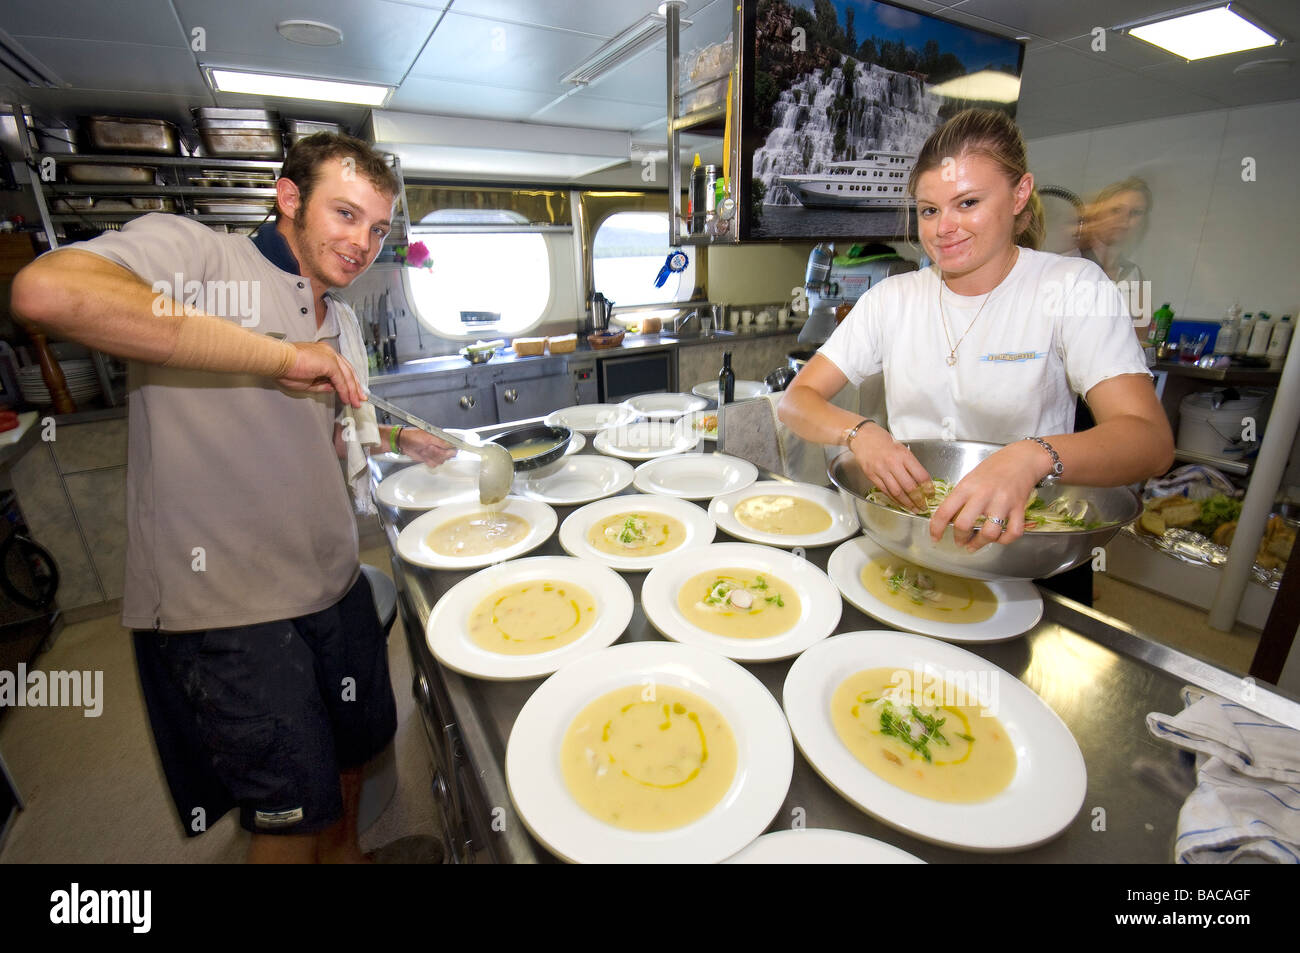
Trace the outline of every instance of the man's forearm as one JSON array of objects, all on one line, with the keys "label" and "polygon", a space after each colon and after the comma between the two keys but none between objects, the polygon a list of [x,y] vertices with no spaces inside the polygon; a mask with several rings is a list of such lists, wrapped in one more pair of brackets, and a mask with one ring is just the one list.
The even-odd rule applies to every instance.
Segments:
[{"label": "man's forearm", "polygon": [[46,255],[26,267],[14,279],[11,304],[18,317],[52,334],[122,358],[181,368],[255,374],[271,377],[285,376],[297,355],[292,345],[247,330],[226,321],[196,312],[176,316],[154,306],[158,295],[134,273],[94,254],[70,249]]}]

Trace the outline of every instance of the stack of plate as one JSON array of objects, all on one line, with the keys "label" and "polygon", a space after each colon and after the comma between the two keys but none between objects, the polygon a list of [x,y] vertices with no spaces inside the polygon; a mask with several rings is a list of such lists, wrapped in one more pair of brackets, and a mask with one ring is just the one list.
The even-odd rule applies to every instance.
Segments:
[{"label": "stack of plate", "polygon": [[[93,361],[87,359],[63,361],[60,365],[63,371],[69,392],[74,402],[81,403],[98,396],[101,391]],[[40,365],[27,365],[19,369],[18,374],[20,387],[24,397],[28,402],[38,405],[51,405],[53,401],[43,379]]]}]

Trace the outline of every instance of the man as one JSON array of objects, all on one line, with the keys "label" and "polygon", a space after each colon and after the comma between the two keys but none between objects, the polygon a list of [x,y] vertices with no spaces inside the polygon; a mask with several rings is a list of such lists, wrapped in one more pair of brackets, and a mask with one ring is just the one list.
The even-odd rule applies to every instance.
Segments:
[{"label": "man", "polygon": [[[294,146],[276,184],[278,218],[250,238],[220,234],[182,216],[149,215],[95,239],[43,256],[16,276],[11,297],[17,315],[55,335],[131,360],[127,504],[128,538],[123,624],[135,631],[137,660],[158,748],[183,824],[194,835],[237,800],[243,825],[252,832],[249,862],[360,861],[355,819],[362,766],[386,745],[396,728],[384,637],[359,562],[355,523],[338,460],[346,451],[340,410],[361,407],[365,390],[339,345],[356,338],[354,314],[327,290],[351,284],[374,261],[388,232],[399,185],[385,161],[360,140],[321,133]],[[380,428],[381,441],[435,466],[451,455],[451,449],[416,429]]]}]

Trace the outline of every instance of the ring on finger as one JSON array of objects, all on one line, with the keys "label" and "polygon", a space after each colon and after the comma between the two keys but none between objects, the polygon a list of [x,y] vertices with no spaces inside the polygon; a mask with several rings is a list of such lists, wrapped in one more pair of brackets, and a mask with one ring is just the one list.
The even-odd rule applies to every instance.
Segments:
[{"label": "ring on finger", "polygon": [[986,522],[991,522],[998,526],[1000,532],[998,533],[1005,532],[1006,528],[1007,520],[1004,518],[985,516]]}]

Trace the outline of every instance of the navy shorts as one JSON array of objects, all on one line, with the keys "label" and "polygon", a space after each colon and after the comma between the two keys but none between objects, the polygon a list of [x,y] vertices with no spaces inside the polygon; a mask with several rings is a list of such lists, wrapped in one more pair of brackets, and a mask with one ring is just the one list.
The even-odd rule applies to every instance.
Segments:
[{"label": "navy shorts", "polygon": [[242,627],[178,633],[136,632],[136,648],[160,756],[184,823],[190,810],[181,791],[186,785],[184,761],[194,757],[163,743],[157,712],[175,713],[177,704],[162,708],[154,702],[162,695],[188,709],[207,764],[241,809],[241,825],[255,833],[301,834],[322,831],[342,818],[339,771],[361,767],[385,747],[396,731],[396,712],[387,659],[386,635],[378,619],[369,584],[363,573],[343,599],[332,607],[303,617]]}]

